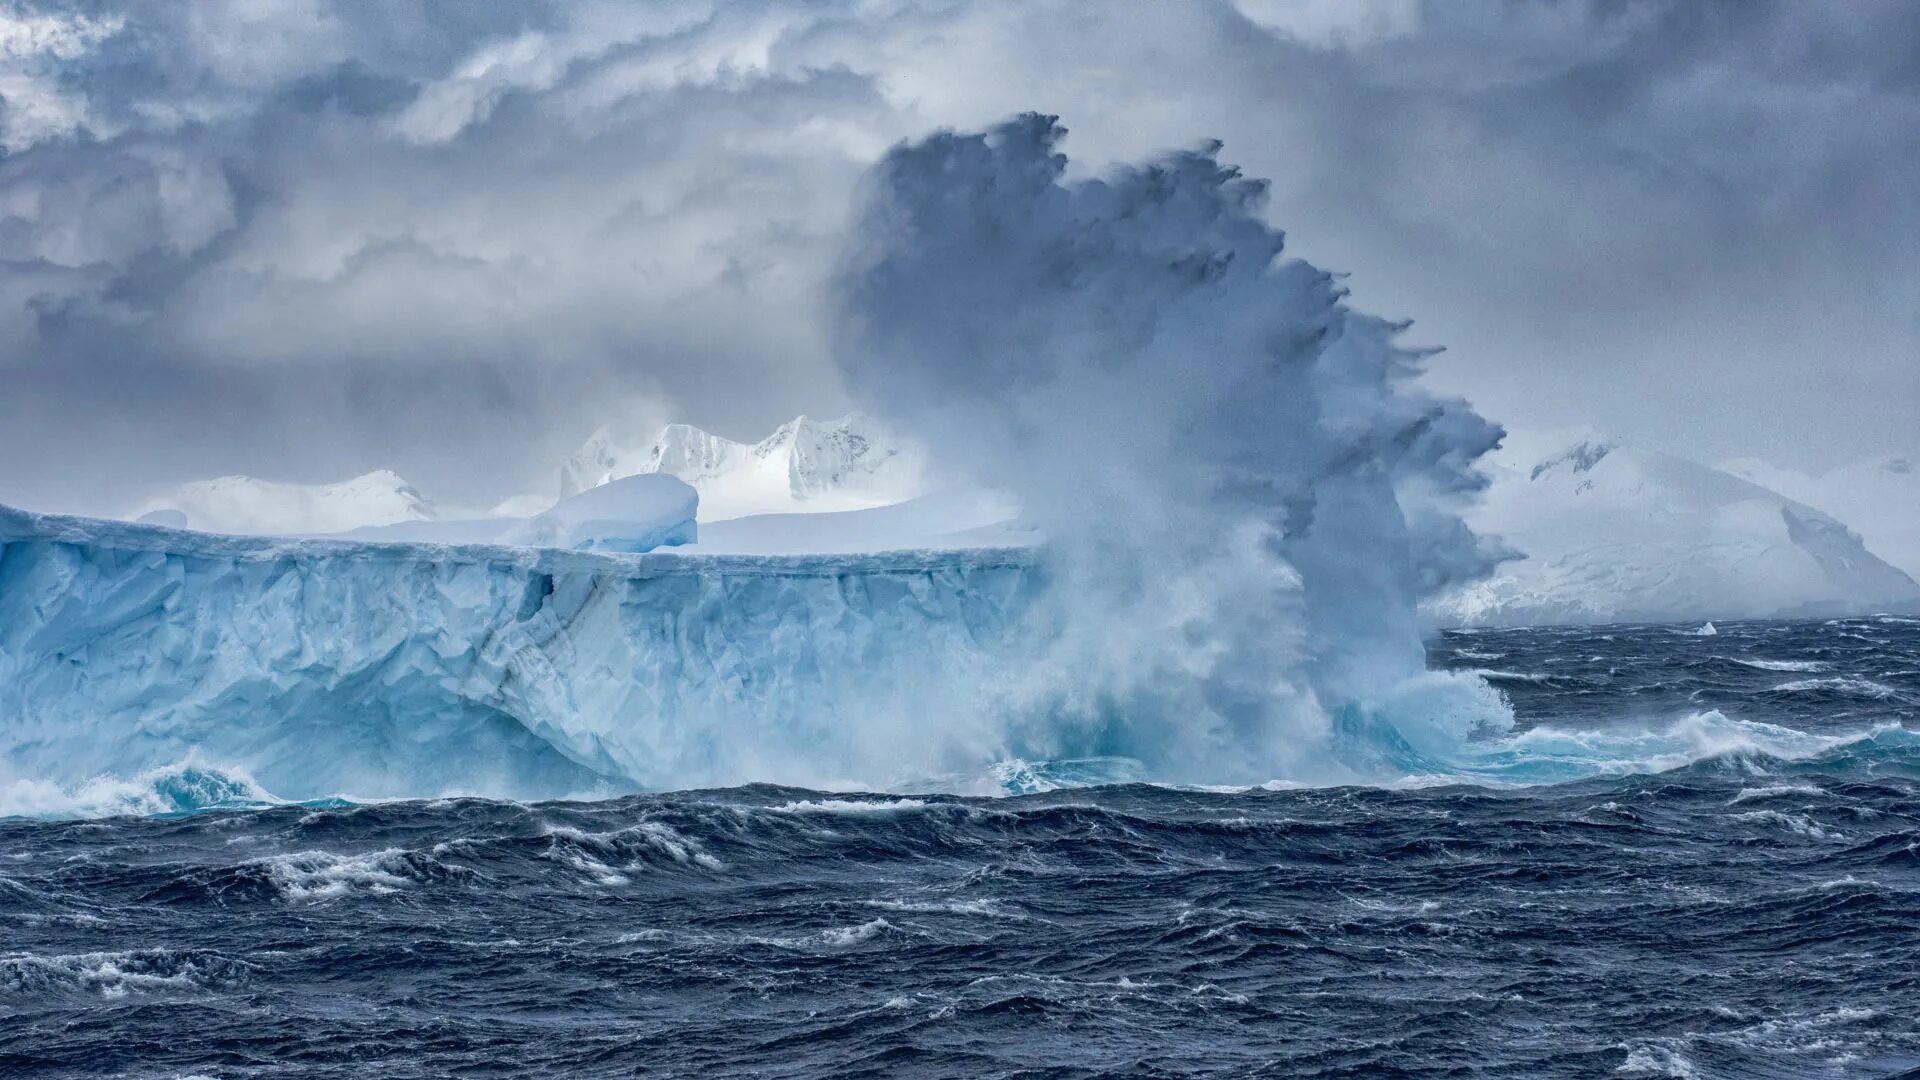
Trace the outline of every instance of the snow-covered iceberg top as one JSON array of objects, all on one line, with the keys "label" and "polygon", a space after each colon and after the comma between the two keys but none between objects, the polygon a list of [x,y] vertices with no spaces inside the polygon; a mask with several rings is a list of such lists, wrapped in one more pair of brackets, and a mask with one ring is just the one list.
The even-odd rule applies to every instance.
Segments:
[{"label": "snow-covered iceberg top", "polygon": [[[306,564],[318,561],[495,566],[544,573],[578,572],[637,577],[703,572],[734,574],[838,574],[866,568],[913,570],[935,565],[1029,565],[1040,558],[1033,541],[1009,534],[1007,542],[933,547],[901,546],[863,550],[717,550],[706,545],[658,548],[645,552],[503,544],[498,524],[521,525],[517,518],[463,524],[488,526],[485,539],[460,538],[459,531],[432,529],[461,523],[411,523],[408,527],[326,536],[236,535],[175,528],[159,524],[37,512],[0,504],[0,545],[39,543],[65,545],[118,556],[159,555],[240,563],[283,562]],[[450,531],[452,540],[413,533]],[[9,586],[0,567],[0,602]]]},{"label": "snow-covered iceberg top", "polygon": [[577,494],[506,532],[500,542],[511,545],[639,553],[660,547],[690,544],[697,539],[696,515],[699,499],[695,488],[673,476],[656,473],[625,477]]}]

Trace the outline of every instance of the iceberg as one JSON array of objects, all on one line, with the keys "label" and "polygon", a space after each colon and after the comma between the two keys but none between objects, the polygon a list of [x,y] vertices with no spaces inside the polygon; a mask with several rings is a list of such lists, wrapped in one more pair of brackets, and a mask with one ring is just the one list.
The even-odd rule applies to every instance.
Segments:
[{"label": "iceberg", "polygon": [[81,785],[99,777],[133,777],[185,763],[250,779],[278,798],[422,796],[467,793],[534,798],[758,780],[832,786],[856,781],[881,784],[968,768],[1006,755],[1006,742],[965,688],[982,686],[1043,583],[1035,552],[1011,548],[816,556],[629,554],[514,547],[222,536],[0,508],[0,769],[39,784]]}]

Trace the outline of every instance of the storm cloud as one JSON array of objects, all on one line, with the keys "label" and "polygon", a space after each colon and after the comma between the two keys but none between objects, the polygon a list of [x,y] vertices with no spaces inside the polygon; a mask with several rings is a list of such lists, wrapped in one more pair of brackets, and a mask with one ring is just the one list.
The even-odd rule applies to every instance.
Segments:
[{"label": "storm cloud", "polygon": [[441,499],[475,503],[550,485],[554,463],[600,422],[673,418],[749,437],[798,412],[830,413],[847,405],[827,293],[860,176],[893,145],[941,128],[978,129],[1031,109],[1062,116],[1077,174],[1218,138],[1219,158],[1271,183],[1264,213],[1298,256],[1345,272],[1357,307],[1416,322],[1408,340],[1449,347],[1427,379],[1511,426],[1587,423],[1703,458],[1754,455],[1802,468],[1913,445],[1920,372],[1920,8],[1901,3],[1465,2],[1270,0],[1206,3],[353,3],[209,1],[187,5],[11,3],[0,9],[0,502],[112,513],[154,485],[231,471],[313,482],[389,466]]}]

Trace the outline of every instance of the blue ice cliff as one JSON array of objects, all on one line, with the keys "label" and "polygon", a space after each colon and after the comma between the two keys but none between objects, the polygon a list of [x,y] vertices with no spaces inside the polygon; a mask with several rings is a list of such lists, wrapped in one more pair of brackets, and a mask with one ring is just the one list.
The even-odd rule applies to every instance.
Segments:
[{"label": "blue ice cliff", "polygon": [[70,784],[193,760],[249,775],[278,797],[481,794],[550,796],[763,779],[818,783],[899,779],[997,755],[952,707],[937,699],[1006,635],[1035,590],[1031,555],[1019,550],[848,556],[616,555],[544,549],[230,537],[0,509],[0,778],[49,778]]}]

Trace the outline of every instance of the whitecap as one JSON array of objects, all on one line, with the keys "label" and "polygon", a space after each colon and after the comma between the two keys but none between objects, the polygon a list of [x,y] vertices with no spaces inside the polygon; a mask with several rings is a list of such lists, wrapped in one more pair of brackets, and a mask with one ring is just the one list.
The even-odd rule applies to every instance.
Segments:
[{"label": "whitecap", "polygon": [[1828,840],[1845,840],[1845,834],[1826,828],[1804,815],[1783,813],[1779,811],[1767,809],[1746,812],[1730,815],[1730,820],[1775,827],[1813,839]]},{"label": "whitecap", "polygon": [[887,800],[849,800],[831,799],[794,801],[770,809],[782,813],[875,815],[912,812],[927,809],[931,804],[923,800],[902,798]]},{"label": "whitecap", "polygon": [[244,962],[203,950],[178,951],[166,948],[42,956],[28,953],[0,956],[0,991],[38,996],[65,990],[92,991],[104,997],[119,997],[135,991],[213,990],[246,982],[251,970]]},{"label": "whitecap", "polygon": [[205,809],[256,808],[285,804],[238,767],[210,765],[191,755],[184,761],[144,770],[129,777],[101,774],[76,783],[62,784],[38,778],[0,778],[0,817],[79,819],[188,813]]},{"label": "whitecap", "polygon": [[1517,672],[1493,669],[1476,668],[1471,670],[1471,674],[1484,678],[1526,682],[1533,683],[1546,683],[1553,677],[1549,674],[1539,673]]},{"label": "whitecap", "polygon": [[1816,786],[1809,784],[1779,784],[1752,788],[1744,788],[1737,792],[1730,801],[1730,805],[1748,801],[1766,799],[1790,795],[1800,795],[1820,797],[1827,797],[1828,793]]},{"label": "whitecap", "polygon": [[398,847],[360,854],[342,854],[312,850],[267,857],[243,865],[263,869],[276,893],[286,900],[300,902],[331,900],[355,894],[387,896],[436,879],[475,874],[471,871],[449,866],[425,854]]},{"label": "whitecap", "polygon": [[1792,672],[1807,673],[1825,671],[1831,666],[1821,661],[1808,661],[1776,660],[1753,658],[1726,657],[1730,662],[1758,670],[1777,672]]},{"label": "whitecap", "polygon": [[1675,1049],[1659,1046],[1640,1046],[1629,1049],[1626,1061],[1614,1071],[1623,1075],[1673,1078],[1673,1080],[1691,1080],[1699,1075],[1689,1060]]},{"label": "whitecap", "polygon": [[1867,679],[1851,676],[1834,677],[1791,681],[1772,687],[1773,691],[1786,693],[1827,691],[1872,699],[1884,699],[1896,693],[1894,689]]}]

